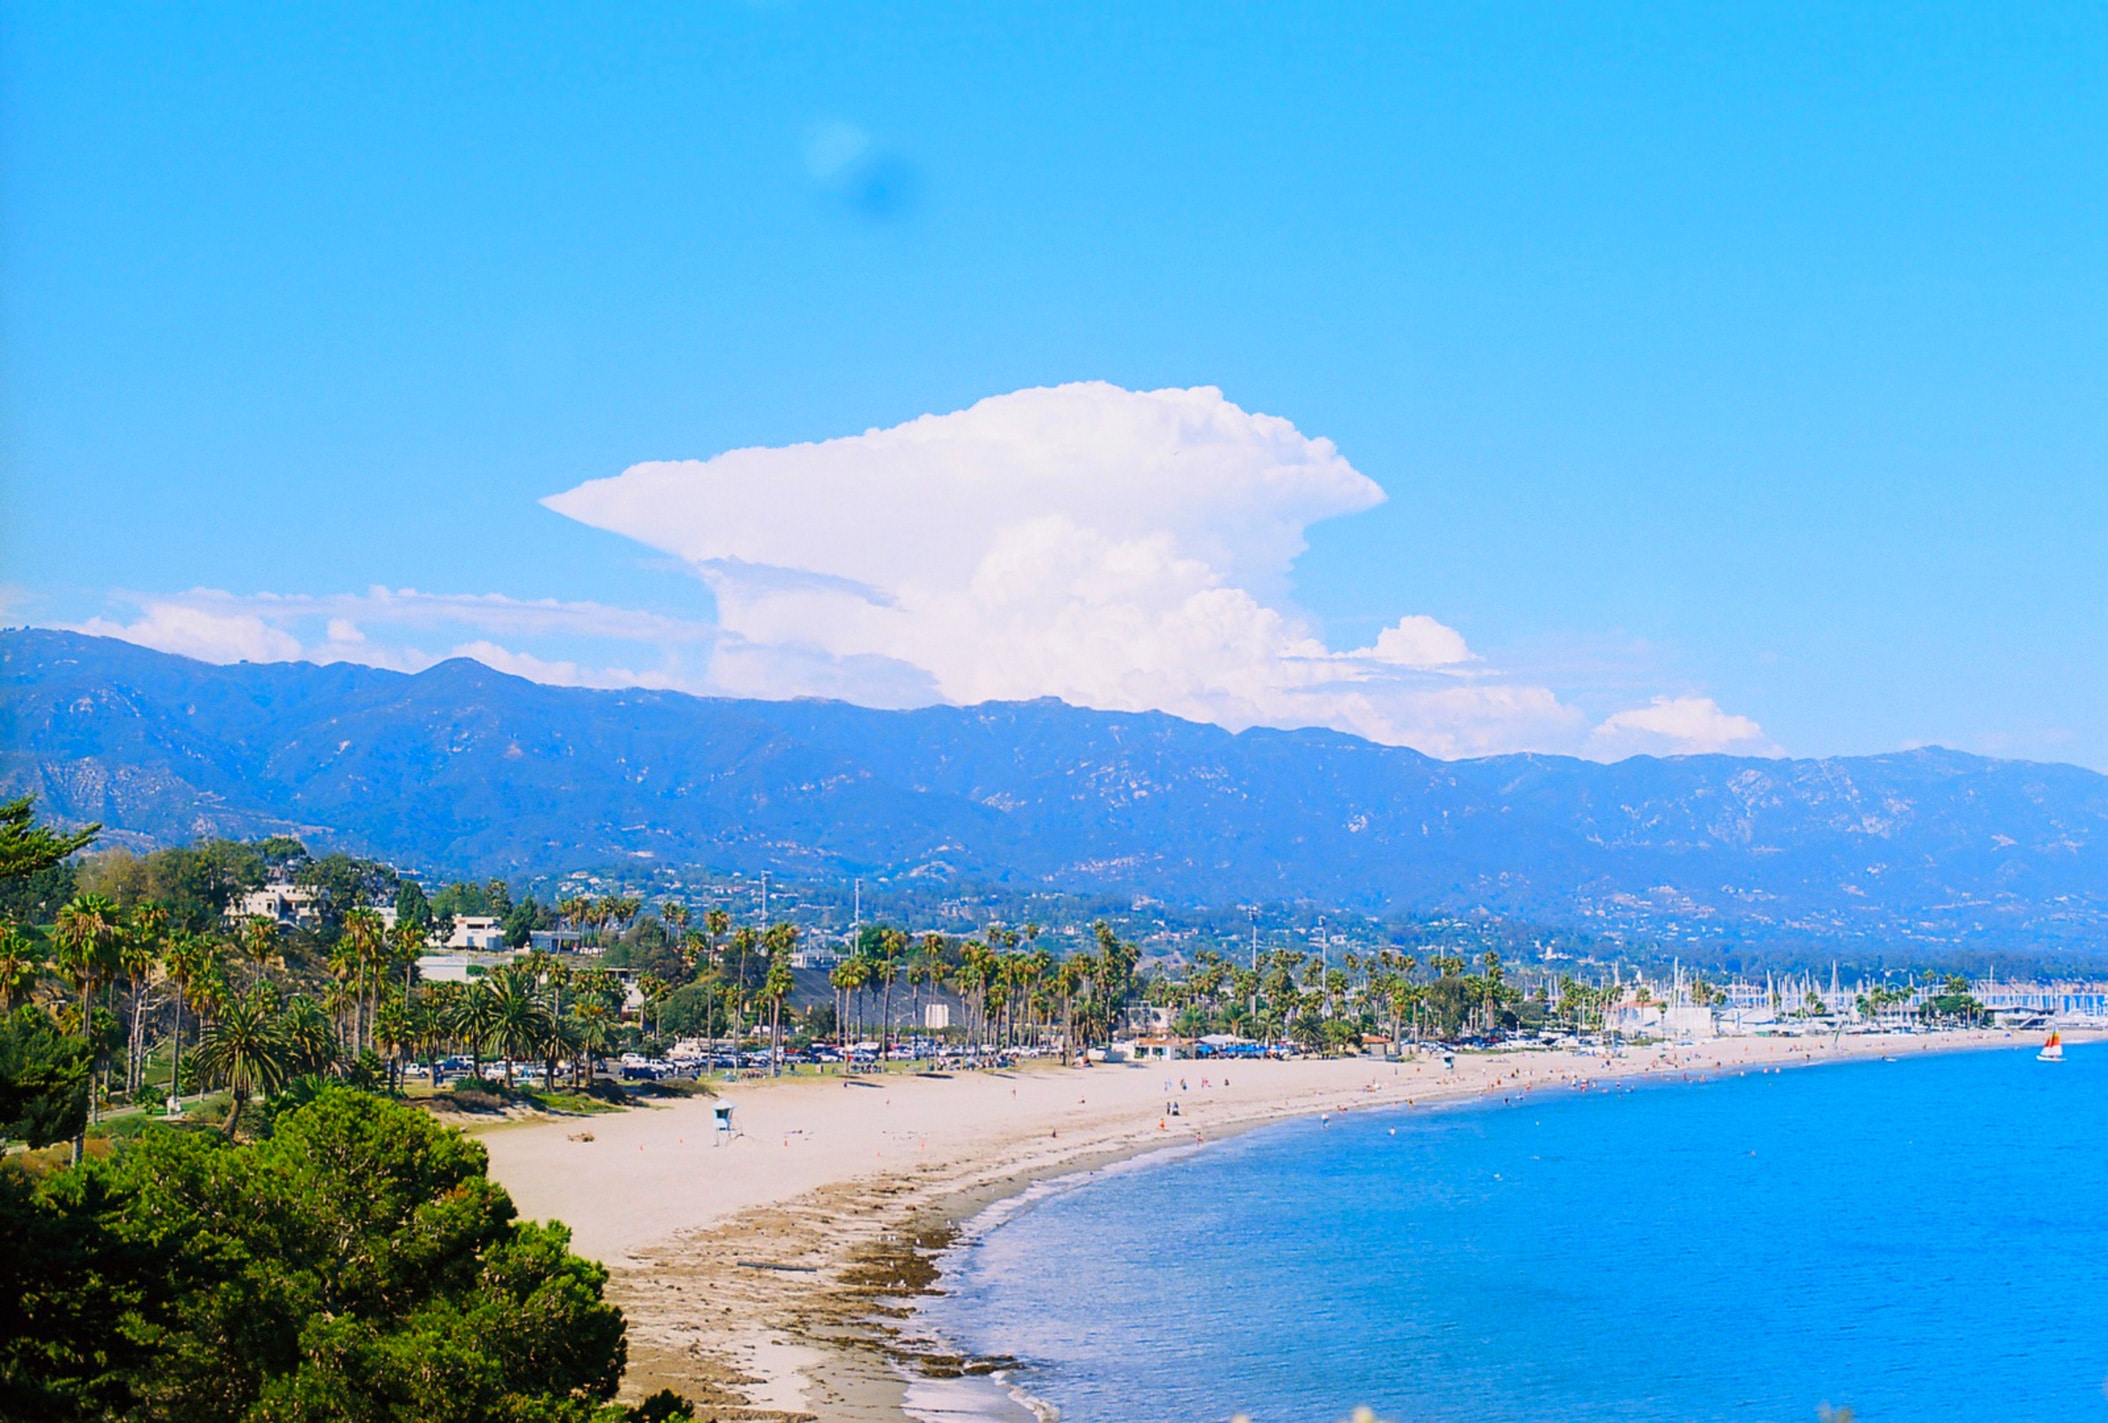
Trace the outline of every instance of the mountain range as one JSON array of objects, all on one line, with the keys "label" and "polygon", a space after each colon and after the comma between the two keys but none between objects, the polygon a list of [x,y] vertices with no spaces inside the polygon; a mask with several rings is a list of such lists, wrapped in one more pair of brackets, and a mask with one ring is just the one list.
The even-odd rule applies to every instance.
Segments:
[{"label": "mountain range", "polygon": [[889,712],[818,700],[774,702],[542,686],[457,658],[412,675],[347,664],[207,664],[109,639],[24,628],[0,633],[0,791],[36,793],[50,816],[102,823],[133,844],[285,832],[429,873],[529,875],[648,862],[806,875],[937,876],[972,882],[1139,893],[1191,903],[1298,900],[1398,913],[1470,909],[1660,937],[1902,941],[2016,948],[2094,947],[2108,931],[2108,777],[2074,766],[1995,760],[1940,749],[1840,758],[1637,757],[1610,765],[1539,754],[1447,761],[1329,731],[1253,729],[1238,733],[1165,715],[1099,712],[1048,700]]}]

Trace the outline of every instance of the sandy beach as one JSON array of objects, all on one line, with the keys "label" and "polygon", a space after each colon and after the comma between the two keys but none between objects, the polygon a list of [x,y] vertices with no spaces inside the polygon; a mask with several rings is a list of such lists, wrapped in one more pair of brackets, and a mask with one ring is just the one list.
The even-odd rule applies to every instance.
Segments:
[{"label": "sandy beach", "polygon": [[2001,1032],[1831,1039],[1743,1038],[1627,1050],[1615,1057],[1529,1049],[1405,1060],[1125,1064],[852,1077],[808,1076],[724,1085],[739,1135],[717,1143],[709,1098],[684,1099],[599,1117],[511,1123],[482,1132],[495,1174],[527,1216],[568,1222],[577,1250],[610,1266],[610,1293],[632,1323],[627,1395],[672,1386],[721,1418],[895,1420],[907,1417],[909,1382],[984,1371],[1000,1361],[959,1360],[905,1328],[914,1295],[935,1283],[934,1258],[974,1214],[1035,1182],[1159,1149],[1199,1145],[1283,1117],[1406,1105],[1418,1108],[1635,1078],[1660,1079],[2023,1043]]}]

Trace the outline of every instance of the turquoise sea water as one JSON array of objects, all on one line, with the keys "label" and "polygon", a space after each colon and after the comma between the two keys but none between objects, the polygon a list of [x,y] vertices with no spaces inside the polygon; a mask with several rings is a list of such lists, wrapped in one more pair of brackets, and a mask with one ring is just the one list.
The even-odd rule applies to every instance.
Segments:
[{"label": "turquoise sea water", "polygon": [[931,1321],[969,1349],[1025,1361],[1010,1379],[1075,1423],[1224,1419],[1243,1411],[1259,1423],[1333,1423],[1361,1403],[1388,1419],[1534,1423],[1815,1420],[1823,1403],[1850,1406],[1860,1423],[1888,1420],[2105,1420],[2108,1409],[2108,1047],[2075,1047],[2061,1066],[2038,1063],[2023,1049],[1791,1070],[1435,1112],[1370,1111],[1286,1124],[1059,1187],[1028,1203],[960,1253]]}]

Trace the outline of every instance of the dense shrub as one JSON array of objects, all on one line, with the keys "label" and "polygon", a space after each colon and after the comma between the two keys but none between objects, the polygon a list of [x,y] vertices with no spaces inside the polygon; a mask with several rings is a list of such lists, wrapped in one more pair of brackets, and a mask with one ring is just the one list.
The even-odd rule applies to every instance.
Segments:
[{"label": "dense shrub", "polygon": [[0,1391],[12,1419],[148,1417],[211,1420],[395,1419],[403,1423],[470,1423],[474,1420],[598,1423],[633,1415],[610,1403],[626,1357],[623,1318],[602,1296],[605,1270],[569,1253],[565,1227],[520,1222],[506,1193],[486,1176],[484,1148],[414,1110],[336,1086],[277,1116],[268,1139],[235,1145],[212,1133],[157,1128],[121,1145],[113,1156],[31,1183],[19,1173],[0,1171]]}]

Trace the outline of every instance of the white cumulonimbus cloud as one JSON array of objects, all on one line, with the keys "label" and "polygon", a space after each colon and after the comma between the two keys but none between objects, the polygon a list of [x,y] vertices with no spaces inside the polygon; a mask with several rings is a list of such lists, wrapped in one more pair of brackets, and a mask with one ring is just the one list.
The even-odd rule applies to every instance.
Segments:
[{"label": "white cumulonimbus cloud", "polygon": [[1386,495],[1323,438],[1304,435],[1285,419],[1245,411],[1211,388],[1133,392],[1100,382],[992,396],[965,410],[819,443],[736,450],[705,460],[643,463],[544,500],[556,512],[680,558],[715,591],[717,623],[595,603],[373,588],[362,594],[235,594],[211,589],[125,596],[136,617],[93,619],[77,628],[212,661],[341,660],[416,672],[446,656],[467,656],[535,681],[597,687],[642,686],[767,699],[815,694],[886,707],[1051,697],[1104,710],[1162,711],[1226,726],[1330,727],[1446,757],[1531,749],[1591,755],[1773,750],[1756,724],[1700,696],[1660,697],[1592,726],[1582,712],[1533,680],[1505,674],[1474,653],[1460,632],[1428,615],[1402,616],[1363,647],[1334,651],[1291,600],[1291,575],[1311,523],[1373,509]]},{"label": "white cumulonimbus cloud", "polygon": [[554,511],[687,560],[715,591],[720,621],[709,680],[730,694],[772,697],[813,693],[884,705],[1054,697],[1107,710],[1162,710],[1231,727],[1324,725],[1445,755],[1582,744],[1586,721],[1546,688],[1515,684],[1482,667],[1458,632],[1425,615],[1403,617],[1365,648],[1332,651],[1289,600],[1290,574],[1311,523],[1376,507],[1386,495],[1323,438],[1303,435],[1288,420],[1245,411],[1211,388],[1133,392],[1100,382],[992,396],[965,410],[819,443],[731,451],[710,459],[643,463],[544,500]]}]

